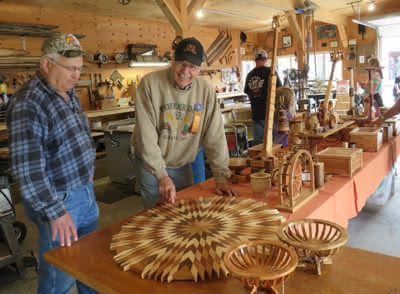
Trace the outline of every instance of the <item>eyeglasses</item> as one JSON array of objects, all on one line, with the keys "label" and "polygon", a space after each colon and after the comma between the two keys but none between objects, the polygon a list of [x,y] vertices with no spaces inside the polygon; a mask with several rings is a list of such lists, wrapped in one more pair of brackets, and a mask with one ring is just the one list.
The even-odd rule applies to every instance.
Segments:
[{"label": "eyeglasses", "polygon": [[74,73],[75,72],[79,72],[79,73],[85,70],[87,67],[84,65],[80,67],[71,66],[67,66],[55,61],[54,59],[50,58],[49,58],[51,61],[57,65],[58,65],[63,68],[68,70],[69,71]]},{"label": "eyeglasses", "polygon": [[196,65],[190,63],[186,63],[183,61],[179,61],[175,62],[176,66],[180,69],[179,70],[186,68],[185,67],[189,69],[192,73],[193,72],[200,70],[200,67]]}]

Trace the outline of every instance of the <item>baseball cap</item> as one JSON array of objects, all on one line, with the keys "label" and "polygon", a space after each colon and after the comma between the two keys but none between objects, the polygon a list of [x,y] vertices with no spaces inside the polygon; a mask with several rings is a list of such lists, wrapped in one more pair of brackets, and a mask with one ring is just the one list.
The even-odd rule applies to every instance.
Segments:
[{"label": "baseball cap", "polygon": [[198,40],[192,37],[191,38],[187,38],[182,40],[177,46],[175,50],[174,56],[176,61],[188,61],[198,66],[201,66],[202,62],[203,62],[204,52],[203,46],[201,44]]},{"label": "baseball cap", "polygon": [[255,60],[258,60],[267,58],[267,52],[265,50],[261,49],[257,49],[255,53]]},{"label": "baseball cap", "polygon": [[43,42],[42,49],[42,56],[56,53],[68,58],[81,56],[85,54],[82,48],[78,39],[72,34],[58,33],[54,33],[47,39]]}]

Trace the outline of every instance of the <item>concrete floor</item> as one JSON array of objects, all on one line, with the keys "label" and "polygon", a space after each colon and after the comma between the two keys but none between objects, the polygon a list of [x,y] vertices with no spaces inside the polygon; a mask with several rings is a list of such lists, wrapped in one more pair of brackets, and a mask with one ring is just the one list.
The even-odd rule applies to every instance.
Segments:
[{"label": "concrete floor", "polygon": [[[400,220],[400,197],[391,197],[384,206],[380,206],[372,204],[367,204],[359,214],[358,216],[350,220],[348,228],[349,234],[349,243],[346,245],[395,256],[400,257],[400,223],[396,220]],[[136,195],[132,195],[132,188],[125,186],[111,183],[108,177],[103,177],[96,180],[95,185],[95,192],[98,197],[98,203],[100,210],[100,226],[103,227],[143,209],[141,198]],[[8,267],[0,270],[0,294],[16,294],[35,293],[37,282],[37,274],[33,268],[27,268],[27,275],[23,278],[19,278],[13,269]],[[23,256],[28,256],[30,251],[37,252],[37,235],[36,230],[32,223],[25,218],[21,204],[16,204],[17,220],[24,222],[28,229],[28,236],[22,244]],[[115,195],[117,196],[118,201],[112,203],[108,200]],[[77,293],[76,289],[73,289],[72,294]]]}]

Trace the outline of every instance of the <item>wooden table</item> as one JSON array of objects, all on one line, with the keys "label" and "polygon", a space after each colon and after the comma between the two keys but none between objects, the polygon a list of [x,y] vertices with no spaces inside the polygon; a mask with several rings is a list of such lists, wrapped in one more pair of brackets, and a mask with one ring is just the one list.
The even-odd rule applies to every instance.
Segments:
[{"label": "wooden table", "polygon": [[[123,272],[117,264],[112,259],[113,253],[109,249],[112,235],[119,232],[121,224],[125,223],[129,218],[126,218],[89,235],[85,236],[68,248],[58,248],[43,254],[46,260],[60,269],[70,274],[101,293],[107,293],[169,294],[204,294],[208,293],[229,294],[246,294],[250,293],[239,280],[228,278],[197,283],[190,281],[174,281],[170,283],[163,283],[150,280],[142,280],[139,274],[131,272]],[[400,293],[400,280],[398,276],[400,271],[400,258],[375,253],[349,247],[344,247],[333,259],[333,265],[325,265],[322,269],[322,276],[317,276],[312,270],[299,269],[288,279],[285,285],[285,294],[369,294]]]}]

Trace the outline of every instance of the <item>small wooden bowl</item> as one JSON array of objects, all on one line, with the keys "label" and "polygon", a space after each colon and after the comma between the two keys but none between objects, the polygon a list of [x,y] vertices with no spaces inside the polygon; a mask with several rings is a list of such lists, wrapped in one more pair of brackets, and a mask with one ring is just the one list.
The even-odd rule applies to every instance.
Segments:
[{"label": "small wooden bowl", "polygon": [[298,219],[300,220],[288,221],[281,225],[277,232],[279,239],[283,242],[295,248],[296,251],[301,261],[309,262],[310,259],[315,264],[318,275],[321,275],[321,264],[326,262],[326,259],[337,253],[340,249],[348,240],[348,234],[345,228],[335,223],[320,219]]},{"label": "small wooden bowl", "polygon": [[242,279],[248,287],[252,287],[251,294],[257,293],[257,289],[261,289],[269,293],[278,293],[274,287],[289,277],[296,267],[298,262],[298,258],[295,251],[291,248],[282,243],[271,241],[261,241],[250,241],[240,245],[230,248],[224,256],[224,263],[227,268],[233,275]]}]

